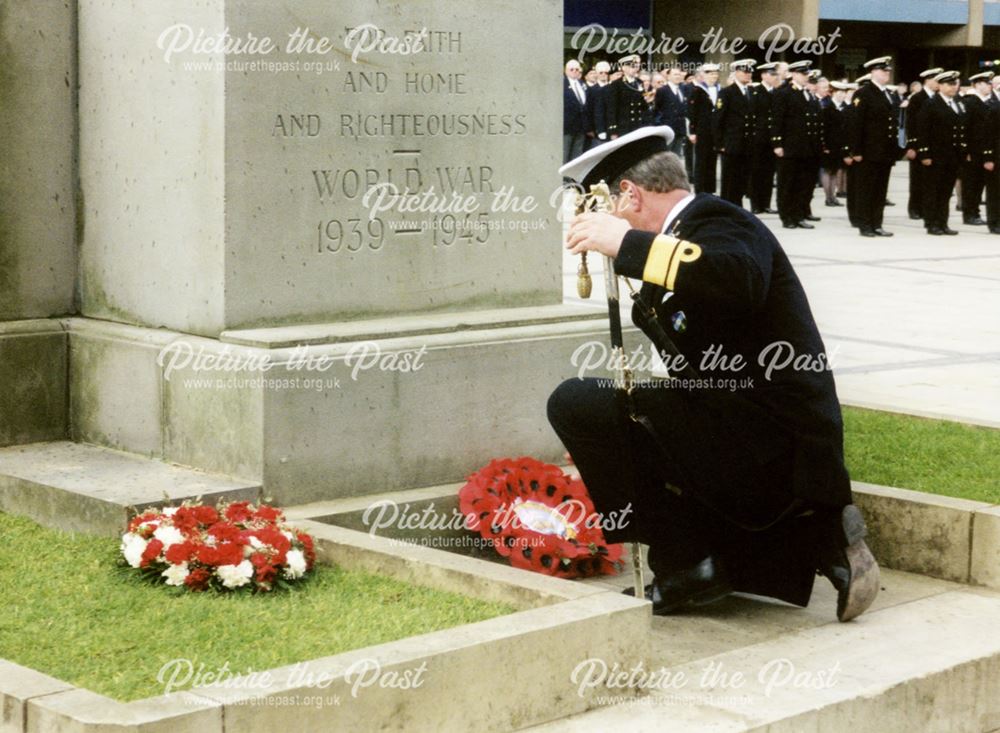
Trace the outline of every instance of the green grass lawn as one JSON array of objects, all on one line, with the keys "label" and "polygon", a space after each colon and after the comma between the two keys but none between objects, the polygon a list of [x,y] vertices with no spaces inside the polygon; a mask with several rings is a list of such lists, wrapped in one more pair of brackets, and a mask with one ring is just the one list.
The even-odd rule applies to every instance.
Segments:
[{"label": "green grass lawn", "polygon": [[963,424],[849,407],[844,407],[846,461],[853,480],[1000,504],[1000,430]]},{"label": "green grass lawn", "polygon": [[473,600],[460,595],[421,588],[387,578],[320,565],[315,576],[297,590],[264,595],[189,593],[176,596],[163,586],[152,586],[115,567],[118,540],[48,530],[27,519],[0,513],[0,657],[123,701],[164,693],[156,678],[162,664],[177,658],[190,659],[195,669],[216,670],[228,662],[228,669],[240,673],[268,669],[510,613],[514,607]]}]

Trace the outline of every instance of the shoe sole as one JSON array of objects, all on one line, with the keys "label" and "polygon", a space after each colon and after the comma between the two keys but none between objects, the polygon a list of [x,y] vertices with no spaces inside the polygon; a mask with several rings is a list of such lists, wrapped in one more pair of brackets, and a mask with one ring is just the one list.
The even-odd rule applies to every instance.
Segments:
[{"label": "shoe sole", "polygon": [[852,504],[844,508],[842,515],[842,527],[846,546],[845,553],[850,573],[850,580],[846,587],[838,595],[837,616],[839,621],[846,622],[857,617],[869,608],[880,590],[880,572],[878,564],[864,540],[867,535],[867,529],[863,518],[857,507]]},{"label": "shoe sole", "polygon": [[865,612],[872,604],[880,589],[880,572],[878,563],[863,540],[846,548],[845,552],[850,570],[850,581],[845,589],[838,594],[837,618],[841,622],[850,621]]}]

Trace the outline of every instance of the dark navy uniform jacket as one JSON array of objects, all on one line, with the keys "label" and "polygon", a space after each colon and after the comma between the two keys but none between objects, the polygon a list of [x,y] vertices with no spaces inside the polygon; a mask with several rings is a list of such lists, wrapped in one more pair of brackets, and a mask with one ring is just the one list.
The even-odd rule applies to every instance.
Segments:
[{"label": "dark navy uniform jacket", "polygon": [[714,130],[714,119],[716,112],[716,105],[711,101],[711,97],[706,88],[700,85],[695,85],[687,98],[689,107],[688,116],[690,123],[690,132],[698,137],[698,142],[704,144],[711,143]]},{"label": "dark navy uniform jacket", "polygon": [[607,94],[607,130],[609,134],[623,135],[636,129],[652,124],[652,113],[644,98],[642,82],[637,78],[630,84],[623,77],[609,84]]},{"label": "dark navy uniform jacket", "polygon": [[850,151],[853,156],[862,156],[863,160],[870,162],[894,162],[899,156],[898,129],[899,109],[898,104],[877,87],[873,82],[858,89],[852,100],[854,111],[854,123],[851,127],[849,143]]},{"label": "dark navy uniform jacket", "polygon": [[919,160],[931,159],[932,165],[949,166],[958,166],[964,161],[967,149],[966,128],[966,114],[961,101],[956,95],[953,99],[959,110],[958,115],[954,112],[941,94],[937,94],[921,108],[917,124],[919,146],[917,152]]},{"label": "dark navy uniform jacket", "polygon": [[771,143],[773,148],[783,148],[784,158],[814,158],[820,156],[822,145],[822,124],[819,104],[815,97],[807,100],[803,90],[791,83],[774,90],[771,109]]},{"label": "dark navy uniform jacket", "polygon": [[[700,368],[704,351],[715,345],[727,356],[742,355],[748,364],[741,372],[701,371],[702,377],[752,377],[754,385],[734,394],[718,389],[689,393],[694,400],[704,400],[706,409],[725,416],[726,425],[707,429],[725,435],[734,450],[747,445],[762,464],[778,454],[791,451],[791,475],[782,477],[795,497],[825,505],[841,506],[851,502],[850,480],[844,464],[841,411],[824,346],[805,293],[783,249],[770,231],[752,214],[712,195],[700,193],[682,210],[667,234],[629,230],[614,263],[617,273],[644,280],[639,299],[633,309],[633,320],[656,343],[655,333],[646,324],[642,309],[652,306],[672,341],[693,367]],[[780,347],[785,359],[792,349],[800,361],[798,370],[789,365],[772,371],[768,380],[765,370]]]},{"label": "dark navy uniform jacket", "polygon": [[754,91],[751,104],[754,117],[754,145],[761,147],[771,147],[771,129],[770,131],[773,98],[777,90],[768,91],[763,84],[755,84],[753,87]]},{"label": "dark navy uniform jacket", "polygon": [[908,99],[908,105],[906,109],[906,122],[905,126],[906,138],[906,148],[916,151],[918,147],[917,131],[919,114],[921,109],[932,97],[923,88],[912,94]]},{"label": "dark navy uniform jacket", "polygon": [[745,94],[741,92],[739,86],[734,82],[721,90],[716,106],[716,112],[713,123],[715,125],[714,140],[717,148],[731,155],[749,155],[752,149],[754,134],[755,113],[753,107],[753,88],[748,85]]}]

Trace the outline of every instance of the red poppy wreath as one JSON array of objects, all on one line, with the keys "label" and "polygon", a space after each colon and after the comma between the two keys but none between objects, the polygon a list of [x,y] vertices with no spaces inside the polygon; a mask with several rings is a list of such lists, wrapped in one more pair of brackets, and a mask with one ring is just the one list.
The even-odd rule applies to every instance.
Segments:
[{"label": "red poppy wreath", "polygon": [[601,521],[581,479],[564,473],[559,467],[528,457],[496,459],[470,476],[459,492],[460,510],[466,518],[466,527],[477,532],[515,567],[566,578],[584,577],[603,574],[615,574],[621,570],[623,545],[606,543],[601,526]]}]

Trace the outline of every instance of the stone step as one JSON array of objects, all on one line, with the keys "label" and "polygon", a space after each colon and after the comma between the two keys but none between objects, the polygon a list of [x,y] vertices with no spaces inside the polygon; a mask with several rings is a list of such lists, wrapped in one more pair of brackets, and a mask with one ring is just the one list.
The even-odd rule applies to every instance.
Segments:
[{"label": "stone step", "polygon": [[[528,729],[534,733],[638,732],[757,731],[798,733],[802,731],[909,732],[994,731],[1000,727],[1000,593],[894,571],[883,571],[883,590],[872,609],[854,622],[839,625],[834,619],[834,593],[826,582],[819,579],[810,608],[800,609],[747,596],[733,596],[695,612],[669,617],[654,617],[649,639],[650,659],[643,668],[660,674],[650,693],[628,700],[629,689],[606,689],[606,703],[589,711]],[[608,659],[605,664],[632,671],[634,662]],[[617,578],[613,582],[622,586],[627,579]]]},{"label": "stone step", "polygon": [[132,510],[199,497],[215,502],[222,499],[237,500],[258,498],[261,485],[252,481],[201,471],[102,447],[67,441],[56,441],[0,448],[0,510],[27,516],[45,525],[73,531],[113,535],[121,532]]}]

